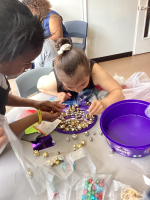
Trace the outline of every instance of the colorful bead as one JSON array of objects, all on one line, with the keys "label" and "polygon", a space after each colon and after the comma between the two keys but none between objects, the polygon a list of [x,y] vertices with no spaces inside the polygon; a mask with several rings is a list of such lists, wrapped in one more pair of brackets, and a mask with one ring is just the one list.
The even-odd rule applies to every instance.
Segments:
[{"label": "colorful bead", "polygon": [[88,188],[88,192],[91,193],[92,191],[92,189],[90,188]]},{"label": "colorful bead", "polygon": [[86,200],[86,195],[82,195],[82,200]]},{"label": "colorful bead", "polygon": [[91,194],[94,195],[95,195],[95,191],[92,191]]},{"label": "colorful bead", "polygon": [[103,192],[103,187],[100,187],[100,191]]},{"label": "colorful bead", "polygon": [[66,171],[66,162],[65,162],[61,164],[60,163],[60,167],[64,170]]},{"label": "colorful bead", "polygon": [[100,186],[104,186],[104,179],[101,179],[100,184]]},{"label": "colorful bead", "polygon": [[100,180],[98,179],[97,178],[96,183],[99,184]]},{"label": "colorful bead", "polygon": [[57,193],[53,192],[53,197],[57,195]]},{"label": "colorful bead", "polygon": [[95,197],[93,196],[91,196],[91,200],[95,200]]},{"label": "colorful bead", "polygon": [[86,189],[88,189],[87,185],[84,185],[84,189],[88,190]]},{"label": "colorful bead", "polygon": [[75,163],[73,163],[73,167],[75,171]]},{"label": "colorful bead", "polygon": [[93,186],[92,185],[92,190],[96,191],[95,190],[95,187]]},{"label": "colorful bead", "polygon": [[87,193],[87,197],[90,197],[91,196],[89,192]]},{"label": "colorful bead", "polygon": [[89,179],[89,183],[92,183],[92,179]]},{"label": "colorful bead", "polygon": [[88,185],[88,181],[85,181],[85,184]]},{"label": "colorful bead", "polygon": [[88,194],[86,189],[84,189],[83,192],[84,194]]}]

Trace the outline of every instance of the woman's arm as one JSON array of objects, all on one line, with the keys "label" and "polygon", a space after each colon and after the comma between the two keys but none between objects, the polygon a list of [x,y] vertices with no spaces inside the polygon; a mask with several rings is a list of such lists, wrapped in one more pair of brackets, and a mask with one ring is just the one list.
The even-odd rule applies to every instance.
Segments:
[{"label": "woman's arm", "polygon": [[[19,134],[27,128],[35,123],[39,121],[38,114],[36,111],[35,113],[21,119],[10,124],[9,125],[11,130],[17,135]],[[46,121],[50,121],[51,122],[55,120],[60,116],[61,112],[57,112],[53,114],[50,114],[52,113],[42,111],[41,114],[42,112],[42,119]]]},{"label": "woman's arm", "polygon": [[49,22],[49,28],[52,36],[49,38],[51,39],[56,42],[57,42],[58,39],[63,37],[62,21],[62,19],[59,15],[55,14],[54,14],[50,17]]},{"label": "woman's arm", "polygon": [[43,111],[48,111],[48,112],[54,109],[58,110],[56,111],[61,111],[62,107],[63,109],[64,107],[65,106],[57,102],[43,101],[39,101],[33,100],[26,98],[19,97],[14,95],[8,94],[8,100],[7,105],[10,106],[25,107],[33,107],[37,109],[39,109]]},{"label": "woman's arm", "polygon": [[120,101],[124,99],[124,97],[122,93],[122,87],[104,70],[97,64],[94,64],[92,72],[92,76],[94,85],[100,85],[103,89],[108,91],[109,93],[109,95],[107,97],[100,101],[101,105],[102,106],[96,104],[96,101],[93,102],[90,108],[90,110],[91,114],[96,113],[100,114],[101,113],[110,105],[118,101]]}]

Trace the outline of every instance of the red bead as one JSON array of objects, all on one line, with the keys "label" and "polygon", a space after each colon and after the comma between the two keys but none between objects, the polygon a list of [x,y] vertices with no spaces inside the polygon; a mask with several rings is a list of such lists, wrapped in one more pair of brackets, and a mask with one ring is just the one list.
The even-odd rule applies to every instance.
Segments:
[{"label": "red bead", "polygon": [[53,196],[56,196],[58,194],[54,192],[53,191]]},{"label": "red bead", "polygon": [[84,189],[83,192],[85,194],[87,194],[87,190]]},{"label": "red bead", "polygon": [[89,183],[92,183],[92,179],[89,179]]},{"label": "red bead", "polygon": [[92,190],[95,190],[95,188],[96,187],[92,186]]},{"label": "red bead", "polygon": [[101,179],[100,184],[101,187],[105,186],[104,185],[104,179]]},{"label": "red bead", "polygon": [[95,186],[96,184],[94,181],[93,185]]},{"label": "red bead", "polygon": [[97,200],[102,200],[102,197],[103,193],[101,192],[98,196],[99,199]]},{"label": "red bead", "polygon": [[99,194],[94,195],[98,198],[99,196]]}]

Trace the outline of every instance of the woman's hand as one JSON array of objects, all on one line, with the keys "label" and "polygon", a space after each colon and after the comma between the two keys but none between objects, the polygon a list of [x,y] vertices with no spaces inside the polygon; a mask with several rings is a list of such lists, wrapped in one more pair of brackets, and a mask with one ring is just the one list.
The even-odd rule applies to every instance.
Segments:
[{"label": "woman's hand", "polygon": [[7,139],[8,138],[4,135],[4,131],[0,126],[0,148],[6,143]]},{"label": "woman's hand", "polygon": [[54,121],[61,115],[61,112],[57,112],[52,114],[50,112],[46,112],[42,111],[41,114],[42,112],[42,119],[45,121],[53,122]]},{"label": "woman's hand", "polygon": [[40,109],[41,111],[45,111],[49,112],[54,110],[54,108],[57,112],[61,112],[61,109],[65,108],[65,105],[64,105],[60,103],[59,102],[59,101],[52,102],[48,101],[43,101],[45,102],[40,101],[36,101],[34,102],[34,106],[36,109]]},{"label": "woman's hand", "polygon": [[68,92],[69,93],[61,92],[58,94],[58,99],[61,103],[66,101],[66,100],[70,99],[72,95]]},{"label": "woman's hand", "polygon": [[91,115],[98,115],[102,113],[105,109],[105,107],[102,101],[96,100],[95,99],[89,108],[90,114]]}]

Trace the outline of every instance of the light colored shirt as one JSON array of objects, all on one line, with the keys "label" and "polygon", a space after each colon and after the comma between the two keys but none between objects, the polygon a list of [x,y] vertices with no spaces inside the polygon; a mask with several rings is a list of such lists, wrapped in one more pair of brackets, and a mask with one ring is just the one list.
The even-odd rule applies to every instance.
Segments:
[{"label": "light colored shirt", "polygon": [[57,52],[56,48],[55,47],[55,43],[54,41],[50,39],[46,39],[44,42],[41,54],[34,60],[35,68],[46,67],[51,67],[49,66],[53,67],[53,59],[58,55]]}]

